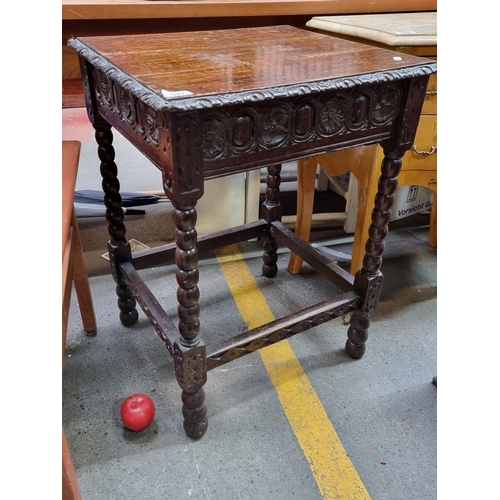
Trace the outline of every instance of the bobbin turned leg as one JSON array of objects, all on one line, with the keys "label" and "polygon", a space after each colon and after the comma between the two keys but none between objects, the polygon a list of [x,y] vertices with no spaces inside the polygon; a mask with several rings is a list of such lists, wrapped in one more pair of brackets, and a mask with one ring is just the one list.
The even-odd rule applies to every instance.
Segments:
[{"label": "bobbin turned leg", "polygon": [[125,283],[117,265],[118,263],[132,260],[130,245],[125,236],[124,213],[122,207],[122,200],[119,193],[120,185],[117,176],[117,167],[114,161],[115,153],[112,143],[113,137],[110,125],[101,120],[93,125],[95,129],[95,137],[98,144],[98,155],[101,162],[100,169],[102,177],[102,186],[104,193],[104,201],[106,208],[106,217],[108,224],[108,233],[110,237],[108,244],[109,256],[112,274],[117,286],[116,291],[118,298],[118,305],[120,312],[120,320],[124,326],[132,326],[138,321],[138,315],[135,299],[130,288]]},{"label": "bobbin turned leg", "polygon": [[205,395],[203,387],[207,379],[206,347],[199,335],[199,294],[198,283],[199,275],[197,267],[198,261],[198,254],[196,246],[197,234],[195,229],[196,217],[195,202],[187,204],[172,202],[175,209],[174,214],[174,220],[176,228],[175,239],[177,247],[175,257],[177,268],[176,278],[179,286],[177,291],[180,340],[174,344],[174,354],[175,374],[182,391],[183,412],[184,420],[183,424],[186,434],[193,439],[201,438],[207,430],[208,422],[206,415]]},{"label": "bobbin turned leg", "polygon": [[345,349],[347,354],[354,359],[359,359],[365,354],[368,329],[370,325],[370,317],[377,307],[381,291],[383,276],[380,270],[382,263],[382,255],[385,245],[384,240],[388,233],[388,226],[391,216],[391,211],[394,201],[394,195],[397,188],[397,177],[401,168],[402,161],[400,155],[396,158],[390,159],[385,151],[386,155],[382,163],[381,174],[378,185],[378,192],[375,198],[374,209],[372,213],[372,223],[369,228],[368,239],[365,246],[365,255],[363,261],[363,267],[355,274],[354,286],[361,294],[362,298],[360,308],[354,312],[351,317]]},{"label": "bobbin turned leg", "polygon": [[[281,220],[282,208],[279,201],[279,197],[281,178],[280,174],[282,166],[281,164],[268,167],[267,171],[265,200],[261,207],[261,217],[269,223],[273,221]],[[278,269],[276,264],[278,259],[277,251],[278,247],[275,238],[267,231],[263,244],[264,250],[262,272],[265,277],[272,278],[277,274]]]}]

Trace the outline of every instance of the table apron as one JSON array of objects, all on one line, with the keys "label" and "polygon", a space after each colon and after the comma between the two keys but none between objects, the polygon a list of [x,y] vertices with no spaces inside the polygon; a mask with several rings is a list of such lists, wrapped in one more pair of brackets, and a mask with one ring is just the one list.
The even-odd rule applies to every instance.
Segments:
[{"label": "table apron", "polygon": [[174,164],[182,160],[182,153],[177,155],[171,150],[176,140],[169,134],[161,133],[161,129],[169,129],[176,118],[178,123],[182,117],[185,129],[187,122],[194,132],[190,134],[190,146],[185,142],[176,144],[179,150],[184,151],[190,149],[194,152],[200,144],[207,145],[214,134],[219,136],[218,142],[221,151],[215,157],[205,149],[202,153],[202,170],[205,180],[304,158],[319,154],[357,146],[378,143],[391,137],[394,124],[392,122],[365,130],[342,130],[335,134],[320,136],[310,133],[307,139],[296,139],[289,135],[289,127],[283,127],[283,131],[287,130],[287,138],[277,142],[274,147],[258,145],[255,137],[249,140],[246,147],[235,145],[234,137],[240,124],[236,118],[214,133],[209,122],[213,121],[213,115],[206,118],[195,116],[191,113],[181,116],[172,117],[166,116],[160,117],[152,110],[147,111],[146,118],[137,123],[132,124],[121,118],[112,107],[98,105],[98,112],[108,123],[128,139],[135,146],[160,170],[170,176],[175,168]]},{"label": "table apron", "polygon": [[[236,98],[230,95],[211,100],[207,97],[207,107],[180,111],[169,108],[168,100],[143,87],[137,91],[119,79],[110,77],[94,67],[89,67],[81,60],[89,116],[95,125],[112,125],[143,153],[163,173],[163,187],[169,198],[191,203],[202,197],[204,179],[227,175],[359,145],[386,142],[394,150],[411,146],[422,104],[418,94],[425,92],[428,75],[357,84],[346,88],[334,88],[298,95],[279,89],[271,89],[267,92],[272,98],[252,102],[252,93],[248,93],[248,102],[231,102]],[[406,137],[401,138],[401,129]]]},{"label": "table apron", "polygon": [[352,133],[339,136],[334,139],[318,139],[303,143],[293,145],[282,149],[280,148],[257,152],[249,152],[243,157],[232,157],[214,162],[204,161],[204,178],[209,179],[269,166],[297,160],[328,152],[354,147],[360,145],[366,145],[380,142],[391,137],[391,129],[386,127],[385,130],[379,130],[371,133],[369,136]]}]

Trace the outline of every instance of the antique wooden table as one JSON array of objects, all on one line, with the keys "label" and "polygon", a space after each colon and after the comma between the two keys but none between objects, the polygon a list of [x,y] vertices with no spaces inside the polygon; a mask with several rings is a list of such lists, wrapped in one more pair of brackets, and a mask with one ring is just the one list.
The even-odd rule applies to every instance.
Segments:
[{"label": "antique wooden table", "polygon": [[[380,267],[402,155],[412,146],[429,76],[436,71],[436,62],[286,26],[183,33],[72,38],[67,43],[78,53],[89,119],[95,128],[107,213],[111,269],[116,285],[121,322],[129,327],[138,320],[137,301],[174,358],[175,374],[182,391],[184,429],[191,438],[202,437],[207,427],[204,387],[208,370],[352,311],[346,346],[347,355],[357,359],[364,355],[371,315],[377,307],[382,281]],[[328,151],[379,142],[385,152],[363,267],[354,277],[294,235],[280,221],[279,187],[281,163]],[[267,278],[277,275],[277,243],[292,250],[338,288],[340,295],[209,347],[200,337],[198,273],[198,252],[254,238],[263,239],[263,273]],[[111,127],[115,127],[162,171],[165,192],[175,208],[176,243],[132,254],[126,236]],[[195,226],[197,201],[203,194],[203,180],[262,167],[268,167],[266,198],[259,221],[197,238]],[[174,325],[136,270],[174,262],[177,267],[178,325]]]}]

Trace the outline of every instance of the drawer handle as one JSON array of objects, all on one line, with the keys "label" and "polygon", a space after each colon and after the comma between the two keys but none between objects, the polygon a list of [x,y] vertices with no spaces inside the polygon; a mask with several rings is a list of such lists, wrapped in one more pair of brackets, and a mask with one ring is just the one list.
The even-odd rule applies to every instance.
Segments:
[{"label": "drawer handle", "polygon": [[433,146],[432,146],[430,151],[418,151],[415,144],[409,149],[412,151],[413,151],[418,154],[424,156],[429,156],[436,153],[437,151],[437,147]]},{"label": "drawer handle", "polygon": [[437,91],[428,91],[427,90],[426,95],[431,96],[437,96]]}]

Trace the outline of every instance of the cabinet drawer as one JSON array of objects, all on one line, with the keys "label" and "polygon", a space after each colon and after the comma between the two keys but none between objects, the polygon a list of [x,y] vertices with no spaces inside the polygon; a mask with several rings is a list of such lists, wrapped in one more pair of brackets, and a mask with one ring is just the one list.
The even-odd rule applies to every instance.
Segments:
[{"label": "cabinet drawer", "polygon": [[436,170],[437,166],[437,117],[434,115],[421,115],[414,142],[413,149],[407,152],[403,159],[405,169],[426,170]]}]

